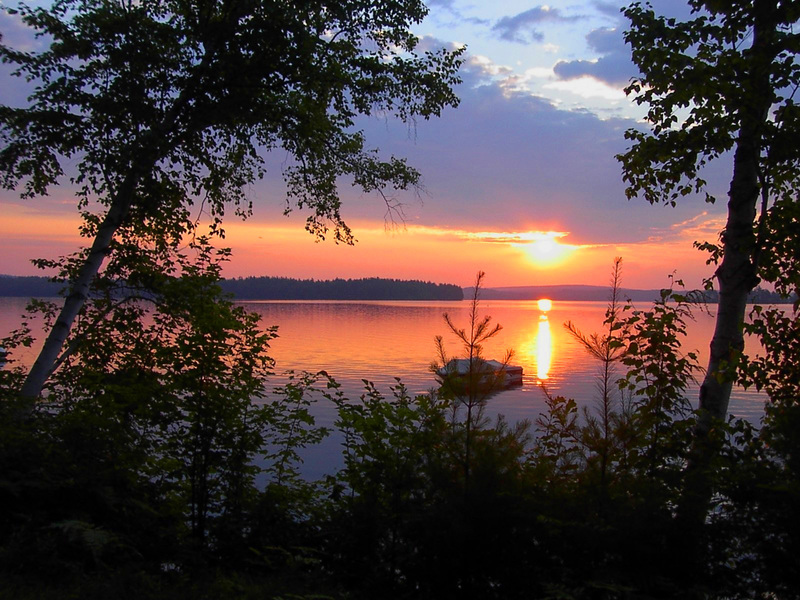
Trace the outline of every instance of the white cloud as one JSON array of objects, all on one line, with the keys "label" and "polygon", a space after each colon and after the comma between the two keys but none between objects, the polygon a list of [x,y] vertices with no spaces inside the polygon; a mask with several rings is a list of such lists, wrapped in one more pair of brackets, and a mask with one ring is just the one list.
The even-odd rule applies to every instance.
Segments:
[{"label": "white cloud", "polygon": [[480,55],[469,55],[465,62],[466,67],[471,69],[482,76],[490,76],[507,75],[513,73],[513,69],[511,67],[494,63],[490,58]]},{"label": "white cloud", "polygon": [[554,79],[554,74],[552,68],[540,67],[535,67],[524,70],[524,77],[527,79]]},{"label": "white cloud", "polygon": [[611,86],[604,82],[589,76],[584,76],[579,78],[563,81],[558,81],[547,83],[543,87],[547,89],[565,91],[574,94],[583,98],[600,98],[611,101],[622,101],[626,100],[626,96],[622,90]]}]

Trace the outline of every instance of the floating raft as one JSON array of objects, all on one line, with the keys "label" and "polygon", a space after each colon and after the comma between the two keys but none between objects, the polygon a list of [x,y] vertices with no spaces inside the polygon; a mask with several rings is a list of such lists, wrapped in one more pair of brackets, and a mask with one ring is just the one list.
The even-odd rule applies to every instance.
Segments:
[{"label": "floating raft", "polygon": [[[482,386],[493,387],[500,389],[504,389],[517,386],[522,384],[523,368],[519,366],[510,365],[494,360],[472,359],[472,371]],[[447,364],[436,371],[437,375],[443,380],[455,380],[462,385],[466,386],[470,371],[470,359],[452,359]]]}]

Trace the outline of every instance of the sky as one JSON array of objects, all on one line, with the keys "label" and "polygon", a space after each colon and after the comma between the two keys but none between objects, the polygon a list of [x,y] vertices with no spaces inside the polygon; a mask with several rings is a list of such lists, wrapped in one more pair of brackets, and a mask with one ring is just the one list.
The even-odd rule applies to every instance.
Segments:
[{"label": "sky", "polygon": [[[421,39],[421,49],[467,47],[458,93],[460,105],[429,121],[420,120],[413,126],[376,117],[360,119],[369,146],[378,148],[382,156],[399,155],[423,173],[422,189],[395,195],[403,214],[390,216],[380,195],[361,193],[344,182],[340,188],[344,217],[358,241],[352,246],[317,241],[303,229],[306,216],[301,210],[286,216],[280,154],[267,158],[267,178],[248,189],[255,213],[244,223],[232,214],[225,220],[226,240],[234,255],[223,271],[226,277],[261,275],[322,279],[378,276],[471,285],[477,271],[485,271],[487,287],[564,284],[607,285],[615,256],[623,257],[623,286],[634,288],[665,288],[672,274],[694,288],[713,273],[703,253],[693,248],[694,241],[716,241],[724,221],[730,162],[724,158],[706,174],[710,193],[720,198],[714,206],[689,196],[678,207],[652,206],[641,199],[626,200],[619,162],[614,157],[628,148],[623,132],[642,125],[643,111],[622,90],[637,73],[622,35],[627,26],[617,3],[600,0],[554,0],[547,5],[520,1],[482,2],[463,0],[429,0],[430,14],[412,29]],[[22,201],[14,191],[0,191],[0,273],[19,275],[37,274],[30,259],[70,253],[79,246],[77,202],[65,185],[45,197]],[[10,102],[22,92],[4,65],[0,71],[0,103]],[[0,23],[5,43],[25,39],[6,15]],[[655,8],[686,16],[688,10],[680,0],[653,1]]]}]

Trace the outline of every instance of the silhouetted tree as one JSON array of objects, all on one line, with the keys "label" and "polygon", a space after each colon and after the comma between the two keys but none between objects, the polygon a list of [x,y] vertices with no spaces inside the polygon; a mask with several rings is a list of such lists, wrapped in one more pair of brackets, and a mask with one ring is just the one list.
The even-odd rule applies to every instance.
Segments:
[{"label": "silhouetted tree", "polygon": [[[355,117],[384,111],[407,121],[439,115],[443,108],[458,104],[452,90],[462,51],[415,52],[418,40],[408,28],[423,18],[427,10],[420,0],[407,0],[389,5],[379,2],[295,3],[209,0],[188,3],[170,0],[136,3],[114,3],[103,0],[65,0],[48,7],[1,7],[48,43],[44,49],[27,51],[0,44],[0,58],[34,86],[28,106],[0,108],[0,167],[5,188],[21,187],[24,197],[36,197],[66,178],[77,187],[77,203],[87,221],[81,232],[94,241],[71,280],[63,308],[22,388],[22,396],[35,399],[54,368],[63,345],[121,226],[162,233],[166,244],[193,229],[188,209],[198,202],[219,227],[224,210],[232,204],[242,216],[252,211],[244,189],[264,174],[263,152],[280,148],[294,159],[284,172],[288,188],[287,211],[294,207],[311,209],[306,228],[322,238],[332,226],[335,239],[351,243],[351,232],[341,218],[337,181],[346,176],[367,193],[389,186],[402,190],[417,184],[420,174],[400,159],[381,160],[367,148],[363,132],[355,129]],[[100,212],[89,214],[88,206],[97,200]]]},{"label": "silhouetted tree", "polygon": [[719,290],[719,301],[708,366],[700,390],[700,407],[689,483],[680,510],[688,519],[685,529],[689,537],[700,530],[706,516],[712,477],[710,463],[716,451],[715,429],[725,420],[736,369],[744,350],[743,324],[748,296],[762,278],[777,283],[777,273],[784,273],[779,291],[787,294],[797,287],[797,195],[800,190],[799,148],[795,141],[800,133],[800,113],[792,97],[800,84],[796,27],[800,16],[798,4],[776,0],[737,0],[726,2],[691,0],[692,18],[684,22],[656,15],[650,6],[637,2],[624,10],[632,25],[625,36],[642,76],[633,80],[625,92],[635,95],[635,101],[648,107],[649,132],[633,128],[625,134],[634,144],[620,159],[629,198],[641,195],[651,203],[675,204],[683,197],[704,192],[708,203],[716,200],[706,192],[703,167],[733,151],[733,167],[728,195],[727,221],[719,244],[705,242],[698,245],[710,251]]},{"label": "silhouetted tree", "polygon": [[[453,402],[453,406],[456,411],[464,409],[464,442],[463,465],[465,484],[465,489],[469,488],[472,453],[472,435],[475,428],[483,419],[487,400],[502,387],[506,376],[502,367],[508,366],[513,354],[512,350],[507,351],[499,369],[495,369],[486,359],[483,354],[483,344],[493,338],[503,329],[501,325],[491,323],[491,316],[480,316],[480,293],[485,275],[484,271],[478,271],[469,308],[467,328],[459,328],[448,313],[444,313],[443,318],[448,328],[461,344],[464,355],[464,359],[450,359],[447,354],[443,336],[434,337],[439,361],[432,364],[431,369],[440,381],[441,385],[439,393]],[[465,368],[459,368],[463,361]]]}]

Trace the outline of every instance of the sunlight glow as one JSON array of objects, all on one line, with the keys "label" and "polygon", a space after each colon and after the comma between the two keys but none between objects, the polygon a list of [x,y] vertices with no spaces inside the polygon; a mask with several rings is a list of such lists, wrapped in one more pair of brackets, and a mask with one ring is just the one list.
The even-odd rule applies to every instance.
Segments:
[{"label": "sunlight glow", "polygon": [[537,301],[539,302],[537,304],[539,310],[545,313],[552,309],[552,300],[544,298]]},{"label": "sunlight glow", "polygon": [[528,232],[524,234],[518,234],[517,241],[513,242],[512,246],[523,250],[530,260],[539,266],[551,266],[560,263],[570,255],[577,247],[559,243],[559,239],[564,237],[569,234],[562,232],[547,231],[549,232]]}]

